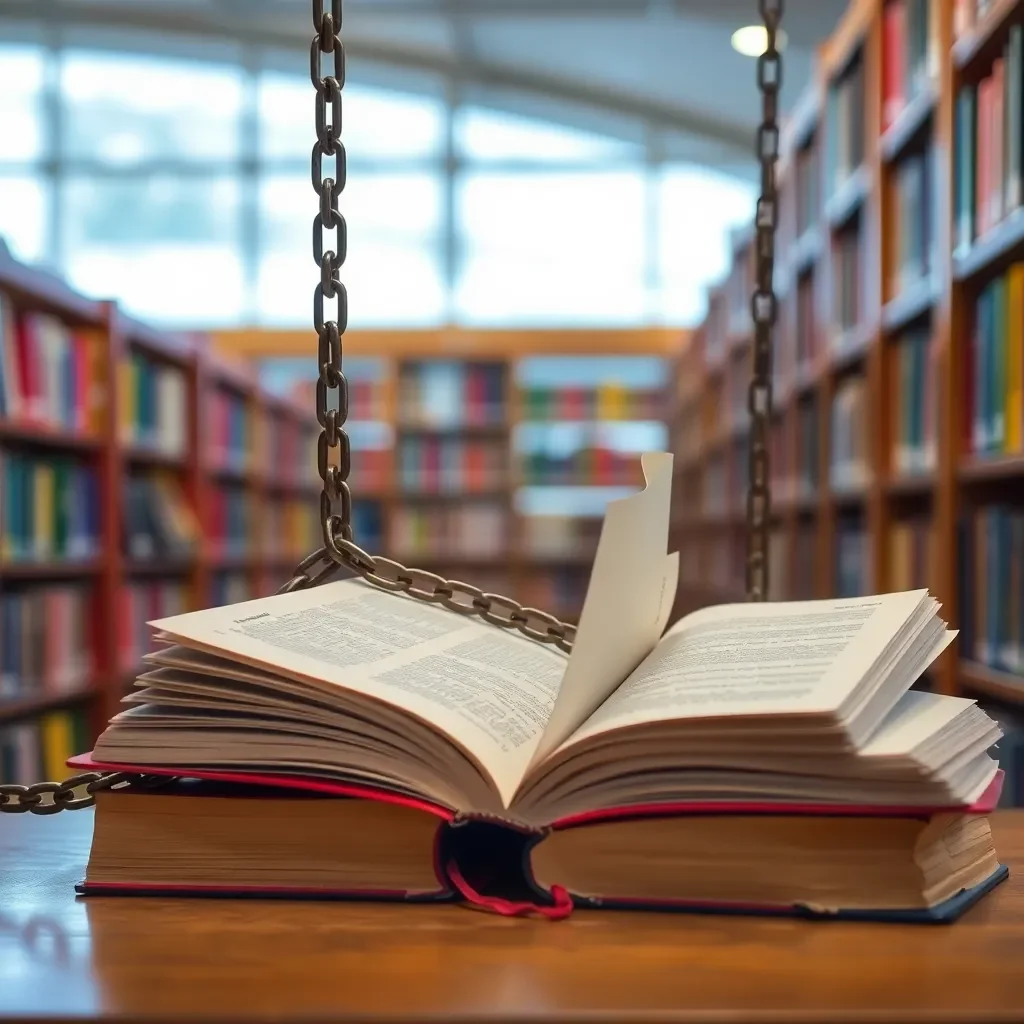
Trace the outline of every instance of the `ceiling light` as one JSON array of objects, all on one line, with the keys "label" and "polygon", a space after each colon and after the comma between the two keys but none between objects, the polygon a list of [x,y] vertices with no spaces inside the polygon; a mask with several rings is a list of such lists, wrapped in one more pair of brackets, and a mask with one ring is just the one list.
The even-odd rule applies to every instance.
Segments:
[{"label": "ceiling light", "polygon": [[[747,25],[734,32],[731,38],[731,44],[736,51],[745,56],[754,57],[760,56],[765,50],[767,43],[767,34],[765,28],[760,25]],[[781,51],[785,48],[787,37],[781,29],[776,31],[776,48]]]}]

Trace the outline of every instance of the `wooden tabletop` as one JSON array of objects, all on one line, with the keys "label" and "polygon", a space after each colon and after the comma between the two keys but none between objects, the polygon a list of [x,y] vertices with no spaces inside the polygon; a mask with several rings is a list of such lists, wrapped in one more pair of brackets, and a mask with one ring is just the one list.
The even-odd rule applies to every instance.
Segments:
[{"label": "wooden tabletop", "polygon": [[72,888],[82,875],[91,828],[91,811],[44,818],[0,814],[0,1017],[54,1020],[75,1018],[253,1021],[264,1019],[603,1021],[892,1021],[1024,1021],[1024,811],[996,815],[996,835],[1001,856],[1011,866],[1012,878],[953,926],[890,926],[583,911],[562,922],[504,919],[460,907],[405,907],[361,904],[102,898],[76,899]]}]

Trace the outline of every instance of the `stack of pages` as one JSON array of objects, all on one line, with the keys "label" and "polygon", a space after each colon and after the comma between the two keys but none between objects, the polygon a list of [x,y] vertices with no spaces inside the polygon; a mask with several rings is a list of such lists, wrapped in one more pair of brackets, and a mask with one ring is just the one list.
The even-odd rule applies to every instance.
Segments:
[{"label": "stack of pages", "polygon": [[1002,777],[989,753],[1001,732],[975,702],[910,689],[953,638],[926,590],[835,601],[721,606],[690,614],[665,631],[677,585],[677,558],[667,553],[672,456],[645,456],[646,490],[609,506],[572,656],[499,627],[354,580],[155,622],[159,648],[92,752],[71,762],[169,777],[168,785],[99,793],[92,853],[81,892],[468,900],[506,912],[566,913],[573,906],[623,906],[908,920],[951,920],[1004,878],[986,816],[997,803]]}]

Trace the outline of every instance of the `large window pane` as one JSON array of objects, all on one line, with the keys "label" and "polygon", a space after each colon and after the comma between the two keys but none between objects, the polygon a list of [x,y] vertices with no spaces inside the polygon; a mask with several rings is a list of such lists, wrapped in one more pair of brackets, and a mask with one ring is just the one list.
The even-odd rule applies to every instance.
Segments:
[{"label": "large window pane", "polygon": [[[343,139],[351,161],[385,159],[419,160],[439,157],[443,149],[444,115],[442,104],[434,98],[407,94],[349,83],[343,89]],[[264,158],[308,160],[314,136],[314,92],[307,78],[267,72],[260,76],[259,97],[261,151]]]},{"label": "large window pane", "polygon": [[457,189],[457,219],[462,256],[456,299],[458,314],[469,323],[628,323],[643,320],[648,309],[645,281],[645,189],[642,171],[631,172],[504,174],[471,173],[461,179]]},{"label": "large window pane", "polygon": [[37,47],[18,45],[0,45],[0,162],[26,162],[36,160],[44,156],[44,140],[42,110],[44,67],[42,51]]},{"label": "large window pane", "polygon": [[93,159],[116,165],[129,165],[154,159],[207,160],[235,157],[239,150],[239,118],[242,102],[242,78],[240,68],[139,56],[71,50],[65,56],[62,71],[62,93],[66,106],[64,147],[68,156]]},{"label": "large window pane", "polygon": [[48,219],[46,187],[40,178],[0,175],[0,236],[17,259],[29,262],[43,261]]},{"label": "large window pane", "polygon": [[118,298],[131,313],[165,323],[205,326],[238,322],[242,316],[244,291],[239,239],[239,183],[227,178],[193,179],[153,176],[142,179],[98,180],[74,176],[66,185],[62,236],[66,270],[72,285],[91,295]]},{"label": "large window pane", "polygon": [[659,206],[658,233],[659,293],[659,315],[663,322],[684,325],[695,324],[705,313],[707,287],[724,275],[730,263],[729,228],[753,221],[757,190],[748,183],[697,167],[672,167],[662,171],[658,184]]},{"label": "large window pane", "polygon": [[[445,294],[441,268],[441,240],[442,183],[438,175],[416,173],[369,175],[351,174],[339,204],[348,224],[348,253],[341,275],[349,293],[350,322],[356,326],[404,325],[439,322],[444,318]],[[312,294],[318,275],[312,256],[310,229],[317,202],[307,176],[272,176],[261,184],[261,251],[257,300],[260,320],[276,324],[296,324],[310,322]]]},{"label": "large window pane", "polygon": [[566,126],[479,107],[465,107],[458,110],[455,127],[457,148],[461,157],[474,162],[520,162],[529,163],[558,162],[596,162],[600,160],[621,160],[636,155],[636,147],[624,142]]}]

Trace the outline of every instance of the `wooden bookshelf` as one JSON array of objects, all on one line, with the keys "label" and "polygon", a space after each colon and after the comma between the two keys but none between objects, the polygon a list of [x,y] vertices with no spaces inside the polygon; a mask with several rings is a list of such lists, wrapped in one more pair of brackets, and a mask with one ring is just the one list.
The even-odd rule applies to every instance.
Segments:
[{"label": "wooden bookshelf", "polygon": [[[303,439],[288,464],[254,458],[246,481],[253,507],[263,509],[273,501],[295,499],[317,515],[310,477],[287,469],[310,462],[317,426],[311,408],[273,395],[258,385],[248,365],[213,355],[205,337],[158,331],[123,314],[115,305],[84,300],[56,278],[19,264],[4,251],[0,256],[0,355],[3,359],[0,398],[12,395],[6,374],[17,373],[15,407],[0,408],[0,472],[7,475],[11,459],[57,478],[57,466],[70,465],[92,482],[88,509],[77,496],[59,522],[87,518],[95,546],[87,554],[56,554],[36,547],[44,534],[48,546],[56,535],[38,519],[50,506],[31,505],[35,520],[17,525],[32,534],[27,548],[15,534],[12,513],[26,518],[27,498],[13,493],[6,475],[0,478],[0,631],[15,605],[37,623],[53,620],[45,642],[60,645],[66,635],[64,614],[81,627],[89,664],[78,664],[69,641],[58,674],[50,664],[46,678],[19,679],[21,647],[0,634],[0,775],[26,777],[59,770],[65,755],[85,749],[112,714],[137,672],[143,648],[127,644],[126,629],[168,612],[206,606],[216,599],[212,575],[221,569],[245,576],[251,597],[271,592],[287,579],[294,564],[309,551],[306,534],[288,551],[273,550],[254,534],[230,558],[216,559],[200,542],[209,492],[218,485],[217,471],[206,463],[211,428],[199,415],[213,389],[225,382],[244,390],[254,414],[287,422]],[[181,505],[198,523],[190,550],[134,552],[126,541],[129,481],[158,479],[179,495]],[[74,412],[51,408],[52,358],[41,371],[38,362],[39,331],[58,329],[69,360],[81,358],[83,378],[76,378]],[[132,388],[141,381],[139,366],[174,376],[175,384],[133,396]],[[135,397],[148,408],[169,401],[170,418],[152,420],[152,409],[133,422]],[[133,593],[152,596],[174,588],[179,600],[164,608],[156,600],[133,604]],[[23,399],[30,371],[33,402]],[[151,419],[145,432],[137,428],[147,416]],[[47,404],[36,407],[40,389]],[[39,484],[33,475],[33,503]]]},{"label": "wooden bookshelf", "polygon": [[[1024,64],[1012,68],[1011,38],[1024,48],[1024,2],[997,0],[954,35],[972,0],[854,0],[832,38],[821,47],[812,83],[783,130],[779,174],[781,202],[777,259],[780,312],[776,332],[775,409],[781,442],[772,451],[777,541],[772,556],[773,597],[835,596],[839,591],[839,537],[853,520],[861,524],[862,591],[928,586],[952,623],[963,628],[959,642],[937,664],[930,680],[937,691],[981,696],[1003,704],[1024,705],[1024,676],[976,661],[973,647],[991,623],[990,577],[975,550],[980,513],[1003,508],[1013,524],[1024,506],[1024,435],[975,451],[970,440],[979,415],[971,392],[982,301],[1024,256],[1024,162],[1022,121],[1003,158],[1003,174],[1020,176],[1015,202],[1000,188],[991,223],[976,222],[978,143],[962,120],[972,94],[1002,60],[1003,74],[1024,92]],[[742,503],[747,474],[741,458],[724,453],[718,437],[729,425],[729,411],[715,400],[727,336],[719,309],[730,283],[752,257],[749,239],[738,239],[732,272],[709,296],[709,311],[679,372],[689,379],[676,404],[675,449],[680,455],[674,529],[684,565],[708,566],[708,546],[738,544],[734,508]],[[864,486],[840,489],[830,465],[836,424],[829,411],[844,380],[863,375]],[[857,322],[836,324],[840,234],[855,222],[859,224]],[[681,611],[743,591],[743,561],[738,553],[728,561],[733,575],[718,579],[699,567],[681,586]],[[1005,314],[1023,321],[1003,336],[1010,382],[1000,409],[1008,420],[1024,389],[1019,348],[1024,332],[1024,305]],[[800,478],[800,408],[818,430],[818,474],[811,490]],[[830,179],[826,163],[846,146],[846,128],[857,134],[862,157],[843,179]],[[724,472],[735,490],[723,509],[694,506],[693,497]],[[848,127],[838,115],[856,109],[838,93],[858,65],[864,87],[859,122]],[[800,177],[813,147],[821,148],[814,196]],[[1024,623],[1012,623],[1008,659],[1024,661]],[[991,562],[1024,580],[1024,550]],[[898,32],[923,16],[928,24],[910,41]],[[810,594],[794,573],[811,562]],[[929,188],[928,204],[914,208],[918,185]],[[1024,528],[994,523],[989,533]]]}]

